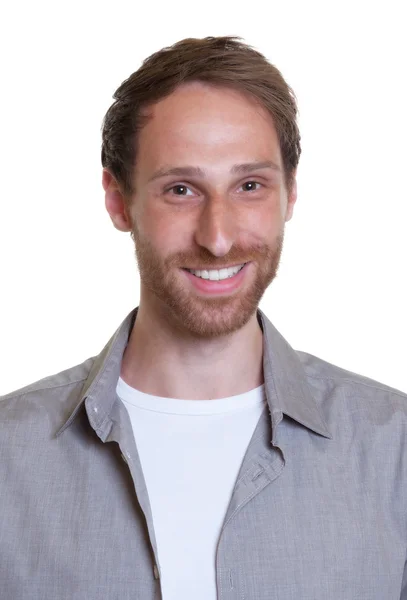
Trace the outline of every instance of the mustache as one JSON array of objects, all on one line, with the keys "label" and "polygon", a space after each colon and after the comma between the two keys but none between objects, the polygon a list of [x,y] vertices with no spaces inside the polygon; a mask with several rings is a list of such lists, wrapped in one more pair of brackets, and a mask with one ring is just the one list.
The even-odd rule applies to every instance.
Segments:
[{"label": "mustache", "polygon": [[229,252],[228,254],[221,257],[216,257],[208,251],[209,252],[201,252],[197,254],[182,253],[178,253],[177,256],[168,261],[168,266],[183,267],[187,267],[190,265],[200,265],[201,268],[205,267],[218,268],[222,267],[226,264],[229,265],[233,264],[237,265],[258,260],[259,258],[263,259],[273,253],[270,247],[262,247],[261,249],[244,251],[242,250]]}]

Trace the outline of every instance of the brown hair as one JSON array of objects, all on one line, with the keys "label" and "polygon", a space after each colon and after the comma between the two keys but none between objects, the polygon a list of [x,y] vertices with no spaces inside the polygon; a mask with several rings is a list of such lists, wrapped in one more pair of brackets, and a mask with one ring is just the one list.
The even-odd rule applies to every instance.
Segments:
[{"label": "brown hair", "polygon": [[154,53],[142,62],[141,67],[122,83],[113,96],[115,101],[108,110],[103,120],[101,158],[102,165],[115,177],[127,201],[133,193],[133,173],[136,162],[137,134],[150,118],[146,112],[148,107],[172,93],[180,84],[193,81],[201,81],[215,86],[232,88],[257,100],[271,114],[280,144],[286,188],[290,190],[301,153],[300,135],[296,119],[298,110],[295,94],[278,69],[274,66],[259,52],[252,47],[240,41],[242,37],[232,36],[187,38]]}]

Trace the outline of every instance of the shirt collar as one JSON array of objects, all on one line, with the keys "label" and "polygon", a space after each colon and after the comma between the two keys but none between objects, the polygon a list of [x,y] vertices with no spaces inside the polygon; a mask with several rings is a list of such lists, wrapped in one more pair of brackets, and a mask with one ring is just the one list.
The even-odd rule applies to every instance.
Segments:
[{"label": "shirt collar", "polygon": [[263,371],[266,394],[270,412],[273,418],[273,413],[282,413],[286,415],[315,432],[332,440],[332,436],[323,417],[322,413],[314,397],[307,379],[307,375],[298,354],[278,331],[262,311],[258,309],[257,313],[263,332],[264,343],[263,362]]},{"label": "shirt collar", "polygon": [[[257,308],[257,319],[263,331],[264,348],[263,353],[263,371],[266,396],[271,416],[274,436],[275,427],[279,414],[284,414],[313,431],[327,438],[332,438],[318,405],[313,397],[304,368],[297,353],[281,335],[262,311]],[[99,354],[95,358],[90,371],[82,389],[78,404],[59,430],[57,436],[72,423],[85,401],[89,419],[94,429],[103,438],[107,437],[106,425],[109,420],[112,407],[116,400],[116,387],[120,375],[122,358],[126,347],[137,315],[138,306],[130,312]]]}]

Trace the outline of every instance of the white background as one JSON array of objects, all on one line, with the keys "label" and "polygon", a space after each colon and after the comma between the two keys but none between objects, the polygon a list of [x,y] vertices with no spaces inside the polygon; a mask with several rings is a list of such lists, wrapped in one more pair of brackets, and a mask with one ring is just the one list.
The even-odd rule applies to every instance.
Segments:
[{"label": "white background", "polygon": [[115,230],[105,209],[100,160],[100,127],[115,90],[150,54],[183,38],[213,35],[238,35],[265,54],[282,72],[298,97],[303,150],[298,175],[299,195],[292,221],[288,222],[280,272],[259,305],[293,347],[407,392],[406,346],[407,326],[406,312],[407,202],[405,180],[407,152],[406,29],[405,2],[324,1],[196,2],[86,2],[74,0],[68,2],[7,2],[0,15],[1,74],[0,87],[1,108],[0,333],[0,395],[96,356],[139,299],[139,278],[130,235]]}]

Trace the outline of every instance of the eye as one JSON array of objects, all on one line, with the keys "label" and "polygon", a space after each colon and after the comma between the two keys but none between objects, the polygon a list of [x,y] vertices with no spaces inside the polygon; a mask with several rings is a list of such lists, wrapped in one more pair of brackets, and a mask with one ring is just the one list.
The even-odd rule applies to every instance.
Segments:
[{"label": "eye", "polygon": [[186,185],[182,184],[176,184],[165,190],[166,193],[171,191],[172,190],[182,190],[181,193],[175,193],[172,195],[181,196],[185,196],[188,194],[183,193],[184,191],[189,189]]},{"label": "eye", "polygon": [[[172,192],[170,191],[177,190],[171,195],[178,196],[185,196],[192,195],[185,192],[190,189],[187,185],[183,184],[175,184],[165,190],[165,193]],[[253,192],[258,191],[258,188],[253,187],[257,185],[262,187],[262,184],[253,180],[249,180],[244,183],[241,187],[247,186],[251,186],[253,189],[247,189],[243,191]]]},{"label": "eye", "polygon": [[[247,181],[240,187],[242,187],[249,185],[251,186],[256,185],[261,185],[259,186],[263,185],[259,183],[259,182],[251,180]],[[257,191],[258,188],[252,188],[254,189],[244,190],[247,191],[252,192]]]}]

